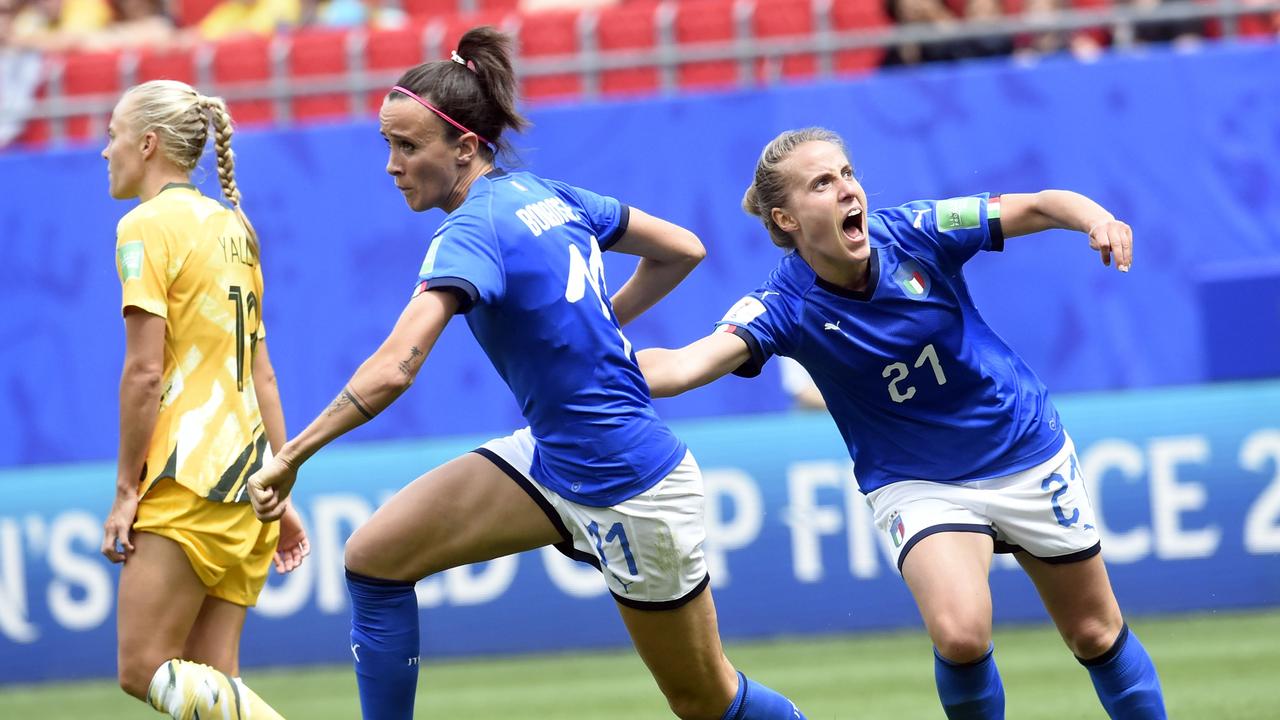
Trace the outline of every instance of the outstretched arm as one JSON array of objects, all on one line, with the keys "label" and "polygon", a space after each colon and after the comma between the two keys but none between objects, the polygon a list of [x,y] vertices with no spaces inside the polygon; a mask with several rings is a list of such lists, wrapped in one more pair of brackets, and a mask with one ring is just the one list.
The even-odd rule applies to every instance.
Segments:
[{"label": "outstretched arm", "polygon": [[668,349],[654,348],[637,352],[637,360],[648,384],[652,397],[671,397],[708,383],[733,371],[750,359],[750,351],[745,341],[731,333],[715,332],[680,349]]},{"label": "outstretched arm", "polygon": [[[258,403],[266,436],[274,456],[281,450],[287,439],[286,425],[275,372],[271,362],[266,340],[261,338],[257,343],[252,355],[252,372],[255,395]],[[278,572],[287,573],[297,568],[310,551],[308,538],[300,515],[290,502],[280,520],[281,526],[273,562]]]},{"label": "outstretched arm", "polygon": [[687,229],[643,212],[632,207],[626,233],[612,246],[611,250],[641,257],[635,272],[610,300],[620,325],[625,325],[656,303],[682,281],[705,256],[705,249],[697,236]]},{"label": "outstretched arm", "polygon": [[276,456],[249,480],[251,498],[256,512],[263,521],[277,520],[285,511],[287,498],[300,465],[331,441],[370,420],[408,389],[440,334],[459,306],[459,299],[448,291],[425,291],[413,298],[380,348],[359,367],[346,386],[330,405],[297,436],[285,443]]},{"label": "outstretched arm", "polygon": [[1006,237],[1020,236],[1050,229],[1063,229],[1080,231],[1088,235],[1091,248],[1100,253],[1103,264],[1109,266],[1114,256],[1117,269],[1128,273],[1132,262],[1132,229],[1125,223],[1118,220],[1108,211],[1090,198],[1075,192],[1060,190],[1045,190],[1032,194],[1001,194],[1001,208],[1000,223]]}]

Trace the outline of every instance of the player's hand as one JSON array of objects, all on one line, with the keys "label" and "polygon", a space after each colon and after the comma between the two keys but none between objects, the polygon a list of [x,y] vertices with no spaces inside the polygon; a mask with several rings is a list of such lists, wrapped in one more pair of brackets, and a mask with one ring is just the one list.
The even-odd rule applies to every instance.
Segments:
[{"label": "player's hand", "polygon": [[113,563],[123,563],[134,549],[130,539],[130,531],[135,519],[139,499],[136,491],[125,492],[117,491],[116,498],[104,525],[104,536],[101,548],[102,554]]},{"label": "player's hand", "polygon": [[249,478],[248,482],[250,499],[256,515],[263,522],[279,520],[288,508],[287,500],[297,476],[296,469],[278,457],[273,458]]},{"label": "player's hand", "polygon": [[1132,231],[1129,225],[1119,220],[1111,219],[1098,222],[1092,226],[1088,232],[1090,247],[1100,253],[1102,263],[1106,266],[1110,266],[1113,259],[1118,270],[1122,272],[1128,272],[1132,262]]},{"label": "player's hand", "polygon": [[280,520],[280,532],[276,552],[273,559],[274,565],[278,573],[285,574],[301,566],[303,559],[311,552],[304,525],[300,515],[290,502]]}]

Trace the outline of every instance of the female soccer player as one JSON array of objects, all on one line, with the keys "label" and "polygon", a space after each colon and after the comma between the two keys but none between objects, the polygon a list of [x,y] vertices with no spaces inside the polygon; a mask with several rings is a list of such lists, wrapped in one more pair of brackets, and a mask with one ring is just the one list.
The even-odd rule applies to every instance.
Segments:
[{"label": "female soccer player", "polygon": [[[123,289],[126,352],[120,390],[120,443],[115,500],[105,525],[102,553],[113,562],[123,563],[118,598],[118,669],[121,688],[175,718],[274,718],[279,716],[239,680],[239,640],[248,606],[255,604],[273,557],[278,571],[291,572],[309,551],[297,512],[287,508],[280,526],[259,522],[246,500],[246,479],[285,438],[284,417],[261,323],[263,283],[256,236],[242,210],[234,175],[230,118],[221,98],[203,96],[179,81],[152,81],[127,90],[113,111],[103,156],[108,163],[110,193],[114,198],[142,200],[118,224],[117,263]],[[210,121],[215,133],[218,174],[231,210],[198,192],[189,179],[204,149]]]},{"label": "female soccer player", "polygon": [[935,647],[937,689],[948,718],[1003,718],[1004,696],[991,648],[991,599],[987,578],[993,551],[1015,552],[1072,652],[1088,670],[1109,716],[1131,720],[1166,717],[1154,663],[1122,619],[1101,557],[1098,534],[1072,446],[1044,386],[1028,367],[979,317],[960,269],[979,250],[1002,251],[1005,238],[1056,228],[1084,231],[1105,264],[1127,272],[1132,260],[1132,230],[1090,199],[1065,191],[916,202],[870,212],[864,190],[855,179],[841,138],[829,131],[815,128],[782,133],[764,149],[743,202],[746,211],[761,218],[775,244],[789,250],[762,287],[737,302],[710,336],[678,350],[653,349],[639,352],[639,362],[655,397],[675,395],[729,373],[753,377],[771,355],[793,357],[811,373],[855,460],[858,483],[872,505],[876,522],[897,550],[897,566],[913,594]]},{"label": "female soccer player", "polygon": [[[705,255],[701,243],[689,231],[593,192],[526,173],[495,169],[495,151],[503,147],[502,132],[527,125],[516,109],[508,37],[486,26],[465,33],[452,60],[427,63],[405,72],[380,107],[381,131],[389,146],[388,172],[414,212],[439,207],[449,214],[431,240],[412,297],[386,341],[357,371],[333,403],[250,480],[253,503],[263,520],[278,517],[301,464],[331,440],[371,419],[409,387],[450,317],[465,312],[473,334],[518,399],[531,426],[426,473],[389,500],[348,542],[345,561],[353,614],[351,640],[364,717],[380,720],[412,717],[420,645],[414,583],[433,573],[551,544],[602,571],[636,647],[677,716],[684,718],[801,718],[789,699],[738,674],[722,653],[703,552],[703,490],[699,468],[683,443],[657,418],[622,327],[670,291]],[[601,252],[609,249],[642,257],[634,275],[611,299],[605,290]]]}]

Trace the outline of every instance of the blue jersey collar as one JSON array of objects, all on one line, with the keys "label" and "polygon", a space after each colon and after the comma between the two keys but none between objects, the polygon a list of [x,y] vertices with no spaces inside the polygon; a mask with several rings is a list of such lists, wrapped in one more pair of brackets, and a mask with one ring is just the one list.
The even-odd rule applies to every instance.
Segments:
[{"label": "blue jersey collar", "polygon": [[868,301],[872,299],[879,280],[879,266],[878,249],[871,245],[869,257],[869,277],[865,288],[861,291],[854,291],[825,280],[814,271],[816,284],[822,289],[829,293],[842,297],[862,301]]}]

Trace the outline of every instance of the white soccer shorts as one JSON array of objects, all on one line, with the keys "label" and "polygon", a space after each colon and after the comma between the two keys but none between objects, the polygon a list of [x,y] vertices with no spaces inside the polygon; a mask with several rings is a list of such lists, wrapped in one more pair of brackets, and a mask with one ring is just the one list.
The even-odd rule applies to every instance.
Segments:
[{"label": "white soccer shorts", "polygon": [[994,537],[996,552],[1025,552],[1049,563],[1069,563],[1086,559],[1100,552],[1100,541],[1093,507],[1088,496],[1071,440],[1067,437],[1062,449],[1051,459],[1032,468],[1002,477],[962,483],[947,483],[915,480],[895,482],[868,494],[877,527],[888,536],[900,572],[907,553],[922,539],[937,532],[980,532]]},{"label": "white soccer shorts", "polygon": [[591,507],[568,500],[534,480],[530,472],[536,444],[528,427],[508,436],[487,442],[475,451],[496,464],[529,494],[565,538],[555,547],[568,557],[592,565],[601,571],[609,589],[620,604],[639,609],[670,609],[680,607],[703,592],[709,580],[703,549],[705,537],[703,480],[692,453],[687,452],[680,464],[665,478],[646,491],[612,507]]}]

